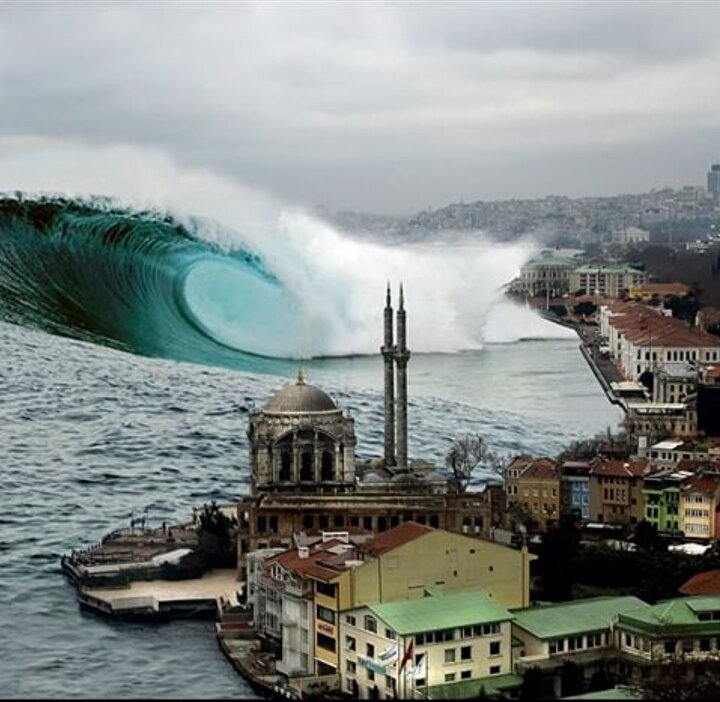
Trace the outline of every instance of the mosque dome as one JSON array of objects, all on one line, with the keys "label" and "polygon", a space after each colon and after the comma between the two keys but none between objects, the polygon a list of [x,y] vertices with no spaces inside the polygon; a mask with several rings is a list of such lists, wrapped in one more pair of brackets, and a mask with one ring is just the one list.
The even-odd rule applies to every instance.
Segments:
[{"label": "mosque dome", "polygon": [[264,406],[264,411],[271,413],[281,412],[286,413],[300,413],[317,412],[338,411],[338,407],[329,395],[316,386],[306,384],[300,372],[296,384],[287,386],[274,395]]}]

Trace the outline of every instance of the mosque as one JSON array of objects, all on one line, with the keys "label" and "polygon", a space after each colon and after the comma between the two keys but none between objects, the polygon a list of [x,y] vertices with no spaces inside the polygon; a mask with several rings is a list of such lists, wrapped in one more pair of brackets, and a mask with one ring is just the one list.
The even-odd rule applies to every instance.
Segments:
[{"label": "mosque", "polygon": [[397,314],[393,311],[391,293],[388,285],[384,315],[384,341],[381,351],[384,364],[384,456],[360,462],[355,457],[356,438],[353,418],[342,410],[325,391],[306,382],[300,372],[294,385],[286,386],[250,415],[249,426],[251,494],[238,503],[238,553],[239,579],[245,580],[245,554],[258,549],[293,546],[293,536],[303,532],[308,535],[331,531],[380,533],[409,520],[455,532],[487,537],[491,526],[500,522],[504,494],[501,486],[488,486],[479,492],[458,492],[447,476],[436,471],[430,461],[408,458],[407,368],[410,357],[406,336],[406,313],[401,285]]}]

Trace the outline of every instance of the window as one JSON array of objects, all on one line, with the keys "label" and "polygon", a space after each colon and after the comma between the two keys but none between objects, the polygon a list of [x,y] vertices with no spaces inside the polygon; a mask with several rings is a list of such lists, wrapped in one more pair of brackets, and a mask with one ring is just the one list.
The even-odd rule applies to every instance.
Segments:
[{"label": "window", "polygon": [[702,638],[701,640],[700,638],[700,651],[706,652],[711,650],[710,643],[710,639],[706,638]]},{"label": "window", "polygon": [[286,451],[282,451],[281,456],[279,478],[280,481],[289,481],[291,478],[291,461],[292,461],[290,452]]},{"label": "window", "polygon": [[351,651],[355,651],[356,649],[356,640],[354,637],[350,636],[346,636],[345,639],[345,646],[347,650]]},{"label": "window", "polygon": [[568,638],[568,650],[571,651],[578,650],[583,648],[583,636],[577,636]]},{"label": "window", "polygon": [[496,656],[501,655],[501,642],[497,641],[493,641],[495,642],[490,642],[489,649],[489,656]]},{"label": "window", "polygon": [[309,514],[305,514],[307,515],[304,515],[302,521],[304,530],[305,529],[312,529],[314,524],[314,519],[313,515]]},{"label": "window", "polygon": [[375,618],[370,615],[365,615],[364,620],[364,626],[365,630],[373,633],[377,633],[377,622]]},{"label": "window", "polygon": [[369,669],[366,669],[367,678],[370,682],[375,680],[375,675],[374,671],[368,668]]},{"label": "window", "polygon": [[463,670],[465,671],[461,671],[461,679],[470,679],[472,676],[472,671],[470,670]]},{"label": "window", "polygon": [[356,674],[356,663],[348,660],[347,662],[346,660],[346,672],[353,675]]},{"label": "window", "polygon": [[321,605],[317,605],[316,612],[317,618],[321,620],[334,625],[335,621],[335,613],[331,610]]},{"label": "window", "polygon": [[664,652],[667,654],[674,654],[676,650],[676,642],[673,640],[668,640],[664,642]]},{"label": "window", "polygon": [[495,666],[490,666],[489,671],[490,675],[495,675],[500,674],[501,670],[501,666],[497,665]]},{"label": "window", "polygon": [[472,658],[472,646],[465,646],[461,647],[461,660],[471,660]]},{"label": "window", "polygon": [[374,658],[375,652],[374,645],[370,643],[366,643],[366,656],[370,658]]},{"label": "window", "polygon": [[346,615],[346,623],[352,626],[356,626],[356,620],[355,616],[351,615]]},{"label": "window", "polygon": [[454,682],[456,678],[456,674],[454,673],[446,673],[444,677],[444,681],[447,682]]},{"label": "window", "polygon": [[453,647],[453,649],[445,649],[444,653],[444,657],[445,663],[455,663],[456,659],[456,651]]},{"label": "window", "polygon": [[332,652],[336,652],[336,642],[334,638],[325,635],[318,632],[316,641],[318,647]]},{"label": "window", "polygon": [[327,583],[320,581],[316,581],[316,591],[320,594],[330,597],[334,598],[336,594],[337,585],[334,583]]},{"label": "window", "polygon": [[385,631],[385,638],[392,640],[395,640],[395,636],[394,632],[390,629],[386,628]]}]

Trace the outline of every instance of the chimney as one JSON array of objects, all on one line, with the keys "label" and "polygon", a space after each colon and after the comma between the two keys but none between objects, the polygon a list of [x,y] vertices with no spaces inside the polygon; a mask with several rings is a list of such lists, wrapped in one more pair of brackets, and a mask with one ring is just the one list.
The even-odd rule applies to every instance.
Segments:
[{"label": "chimney", "polygon": [[298,557],[302,559],[305,559],[309,557],[309,547],[305,546],[302,546],[298,548]]}]

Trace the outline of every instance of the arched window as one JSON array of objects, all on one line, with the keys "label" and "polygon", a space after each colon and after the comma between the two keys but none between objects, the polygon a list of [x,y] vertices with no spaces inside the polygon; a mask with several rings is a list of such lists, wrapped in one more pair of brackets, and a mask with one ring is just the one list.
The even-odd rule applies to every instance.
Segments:
[{"label": "arched window", "polygon": [[313,461],[313,455],[312,451],[304,451],[301,453],[300,480],[303,481],[308,482],[314,480]]},{"label": "arched window", "polygon": [[334,462],[332,453],[326,449],[322,454],[321,465],[321,481],[332,481],[335,479],[334,470]]},{"label": "arched window", "polygon": [[292,459],[290,451],[283,451],[280,456],[280,464],[279,481],[291,481],[291,469]]}]

